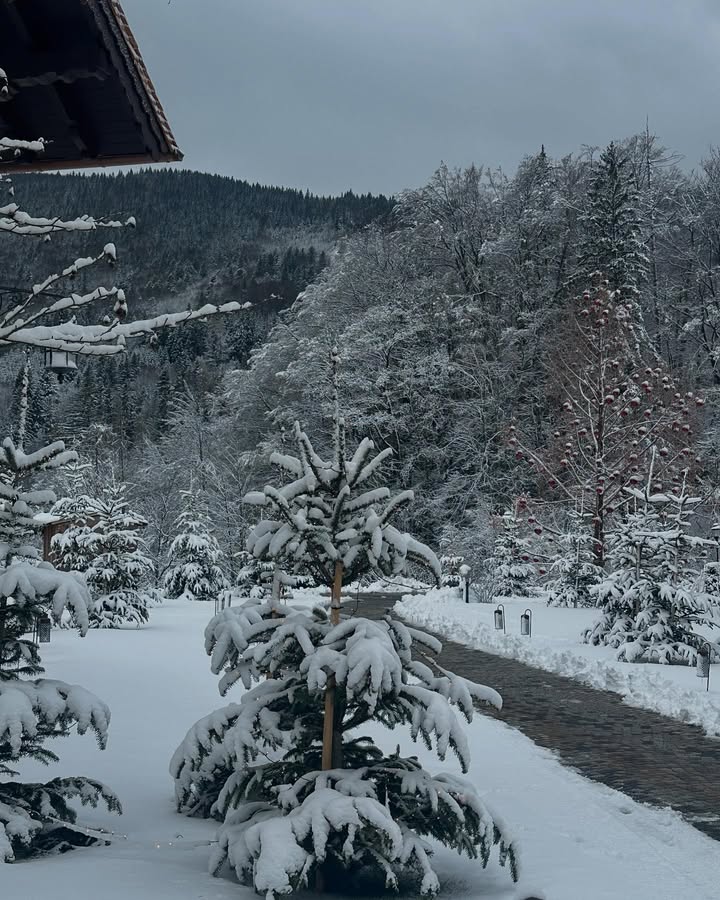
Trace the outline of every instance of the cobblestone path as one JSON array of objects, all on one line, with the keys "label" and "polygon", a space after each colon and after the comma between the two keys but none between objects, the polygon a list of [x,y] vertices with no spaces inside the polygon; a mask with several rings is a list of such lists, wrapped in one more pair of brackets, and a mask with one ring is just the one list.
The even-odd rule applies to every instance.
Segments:
[{"label": "cobblestone path", "polygon": [[[492,686],[502,694],[504,704],[501,712],[482,706],[481,711],[518,729],[537,744],[554,751],[562,762],[589,778],[621,791],[637,801],[659,806],[670,806],[697,828],[720,842],[720,739],[708,738],[699,727],[680,723],[655,713],[623,704],[620,695],[587,687],[576,681],[509,659],[466,647],[438,636],[444,647],[438,659],[441,665],[472,680]],[[371,618],[380,617],[399,597],[388,594],[361,595],[361,614]],[[357,606],[356,601],[347,600],[343,605],[350,614]]]}]

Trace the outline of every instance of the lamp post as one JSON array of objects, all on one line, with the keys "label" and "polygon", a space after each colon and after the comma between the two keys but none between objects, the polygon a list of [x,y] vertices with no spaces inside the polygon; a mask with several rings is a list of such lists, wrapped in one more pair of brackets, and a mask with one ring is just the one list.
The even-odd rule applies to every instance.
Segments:
[{"label": "lamp post", "polygon": [[496,630],[502,630],[505,635],[505,612],[504,605],[501,603],[497,605],[497,606],[494,612],[494,624]]},{"label": "lamp post", "polygon": [[706,679],[706,691],[709,691],[710,666],[712,649],[709,641],[705,641],[702,647],[698,652],[697,656],[696,671],[697,677]]},{"label": "lamp post", "polygon": [[462,564],[459,568],[459,573],[462,583],[462,590],[465,603],[469,604],[470,578],[470,567],[466,564]]},{"label": "lamp post", "polygon": [[531,637],[532,631],[532,612],[528,607],[521,616],[520,621],[520,627],[521,635]]},{"label": "lamp post", "polygon": [[44,353],[45,368],[55,373],[59,381],[61,382],[78,368],[73,354],[65,350],[54,350],[46,349]]},{"label": "lamp post", "polygon": [[38,643],[49,643],[51,638],[51,620],[49,616],[43,615],[38,618],[36,622],[36,630]]}]

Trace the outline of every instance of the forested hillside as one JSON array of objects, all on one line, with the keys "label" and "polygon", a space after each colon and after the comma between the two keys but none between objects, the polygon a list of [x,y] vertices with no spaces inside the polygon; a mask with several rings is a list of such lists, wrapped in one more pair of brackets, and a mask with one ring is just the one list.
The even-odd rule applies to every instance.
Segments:
[{"label": "forested hillside", "polygon": [[[171,392],[197,388],[199,392],[213,391],[223,371],[246,363],[251,348],[261,341],[278,314],[327,266],[330,253],[342,238],[389,214],[393,202],[381,196],[317,197],[301,191],[248,184],[234,179],[188,171],[145,171],[117,174],[19,176],[13,179],[14,199],[37,216],[72,217],[85,212],[125,222],[132,218],[134,226],[111,231],[118,250],[118,265],[104,278],[125,290],[134,317],[235,300],[254,304],[250,313],[163,333],[153,346],[135,342],[122,359],[81,362],[79,376],[58,391],[57,379],[44,370],[40,353],[31,358],[30,414],[32,435],[37,442],[62,434],[65,438],[92,425],[108,428],[124,450],[163,432]],[[15,300],[38,281],[68,265],[75,258],[97,253],[105,241],[96,233],[76,233],[51,240],[19,241],[10,238],[0,242],[0,299]],[[11,420],[16,420],[18,391],[13,402],[10,392],[20,369],[20,356],[7,352],[0,360],[0,391]],[[84,293],[97,283],[80,272],[73,288]],[[80,322],[90,321],[100,313],[94,308],[79,315]]]},{"label": "forested hillside", "polygon": [[[441,167],[425,186],[401,195],[394,208],[383,198],[318,199],[299,193],[253,187],[218,178],[176,172],[72,180],[40,176],[17,184],[53,209],[73,201],[118,215],[135,213],[141,226],[123,236],[120,275],[144,297],[196,299],[234,292],[260,302],[251,313],[164,333],[156,347],[134,345],[121,359],[88,362],[73,381],[37,391],[37,440],[58,433],[72,440],[99,471],[109,466],[134,485],[161,561],[177,513],[171,495],[192,482],[206,494],[224,549],[232,554],[242,545],[247,513],[238,502],[247,487],[265,479],[266,449],[283,445],[295,418],[319,435],[330,416],[329,355],[335,345],[341,356],[341,403],[353,438],[367,435],[395,451],[391,468],[394,486],[416,488],[419,498],[406,524],[423,538],[479,560],[488,555],[493,517],[522,491],[567,505],[572,487],[561,471],[569,432],[563,417],[573,387],[565,376],[581,364],[570,356],[591,301],[582,292],[600,290],[598,271],[621,300],[600,315],[601,325],[618,319],[626,355],[611,362],[626,380],[613,396],[622,398],[643,367],[672,392],[701,392],[703,408],[692,428],[693,479],[706,500],[705,517],[713,515],[719,342],[720,160],[714,153],[691,175],[652,136],[640,135],[606,148],[554,160],[543,151],[527,157],[514,174],[474,167],[458,172]],[[521,453],[511,435],[516,422],[522,422]],[[41,266],[26,258],[25,280]],[[38,364],[34,378],[52,382]],[[591,478],[581,489],[597,492]],[[552,495],[559,482],[566,495]]]}]

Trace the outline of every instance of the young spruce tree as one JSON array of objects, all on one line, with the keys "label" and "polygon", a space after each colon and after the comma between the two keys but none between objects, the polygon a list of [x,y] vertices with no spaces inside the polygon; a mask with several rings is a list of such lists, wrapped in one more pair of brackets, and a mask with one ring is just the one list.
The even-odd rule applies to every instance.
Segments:
[{"label": "young spruce tree", "polygon": [[35,854],[95,843],[99,840],[75,825],[77,815],[71,801],[96,806],[102,800],[110,810],[120,812],[120,805],[114,794],[101,783],[82,777],[57,777],[45,783],[20,782],[14,765],[25,757],[47,764],[58,761],[57,755],[43,745],[49,740],[76,732],[93,731],[100,747],[105,748],[110,712],[106,705],[83,687],[43,678],[37,635],[39,625],[51,614],[57,621],[67,609],[83,636],[87,631],[89,595],[84,581],[75,574],[59,571],[50,563],[40,561],[36,540],[42,527],[35,515],[48,509],[56,499],[52,491],[42,489],[36,483],[43,474],[77,459],[60,441],[27,454],[8,437],[0,448],[0,862],[8,862]]},{"label": "young spruce tree", "polygon": [[718,605],[717,598],[705,593],[698,550],[710,542],[688,533],[694,508],[701,501],[688,495],[684,483],[672,493],[651,493],[650,484],[644,490],[630,489],[636,507],[618,527],[611,552],[612,572],[593,590],[603,605],[602,617],[584,636],[587,643],[605,644],[618,648],[618,658],[625,661],[693,665],[706,640],[697,630],[698,626],[711,627],[715,625],[713,611]]},{"label": "young spruce tree", "polygon": [[516,507],[505,510],[499,520],[494,544],[493,557],[490,561],[494,589],[498,596],[508,597],[513,596],[523,597],[528,596],[536,578],[535,568],[530,559],[530,541],[521,535],[521,525]]},{"label": "young spruce tree", "polygon": [[144,589],[146,580],[152,570],[152,562],[144,551],[144,543],[139,530],[147,524],[145,519],[133,512],[125,498],[125,486],[117,483],[104,490],[101,498],[91,499],[88,509],[90,528],[80,541],[91,559],[85,573],[92,596],[90,615],[90,628],[114,628],[126,624],[140,625],[148,621],[150,597]]},{"label": "young spruce tree", "polygon": [[229,584],[218,562],[222,554],[213,532],[209,517],[196,493],[192,491],[182,491],[183,509],[177,521],[177,534],[169,549],[169,566],[163,577],[163,587],[170,598],[183,597],[190,600],[213,601]]},{"label": "young spruce tree", "polygon": [[387,616],[379,621],[340,614],[341,583],[374,568],[387,575],[403,573],[411,560],[425,566],[439,580],[439,564],[431,550],[390,524],[395,511],[413,498],[409,491],[395,497],[376,479],[389,450],[373,455],[373,443],[365,438],[351,456],[345,450],[345,425],[335,406],[333,456],[324,460],[298,425],[295,430],[297,455],[274,454],[272,459],[288,480],[246,499],[271,511],[252,532],[247,545],[257,559],[271,559],[297,572],[310,571],[319,583],[333,587],[330,613],[258,599],[215,615],[206,629],[206,646],[223,695],[239,680],[247,689],[240,699],[195,724],[174,755],[171,766],[179,809],[189,814],[214,815],[222,821],[210,868],[217,874],[226,864],[268,899],[303,888],[313,876],[324,883],[352,879],[361,871],[374,873],[389,888],[396,888],[401,875],[417,877],[417,894],[430,897],[440,891],[427,838],[432,838],[486,863],[495,844],[516,877],[515,851],[470,781],[452,774],[431,775],[416,758],[384,753],[361,729],[375,720],[389,728],[407,724],[412,737],[435,749],[442,760],[450,749],[468,772],[469,744],[452,706],[471,720],[476,700],[501,707],[497,692],[441,669],[431,658],[441,647],[436,640]]}]

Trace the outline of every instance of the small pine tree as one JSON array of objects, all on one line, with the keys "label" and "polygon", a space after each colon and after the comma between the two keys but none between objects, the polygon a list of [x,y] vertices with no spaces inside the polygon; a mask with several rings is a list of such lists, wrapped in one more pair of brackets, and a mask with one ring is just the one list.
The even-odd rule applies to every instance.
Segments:
[{"label": "small pine tree", "polygon": [[602,580],[603,570],[594,563],[592,534],[585,524],[582,515],[573,511],[568,516],[567,528],[557,538],[558,549],[550,564],[550,577],[546,587],[548,594],[548,605],[573,608],[593,606],[597,606],[597,598],[591,591]]},{"label": "small pine tree", "polygon": [[80,734],[93,731],[101,748],[105,746],[110,715],[107,705],[83,688],[55,680],[33,679],[43,673],[35,630],[50,613],[57,621],[67,609],[83,635],[87,631],[89,595],[84,581],[73,573],[60,572],[48,562],[40,562],[36,539],[42,526],[36,517],[56,500],[52,491],[43,489],[36,483],[44,474],[76,459],[60,441],[27,455],[8,437],[0,448],[0,863],[44,852],[95,843],[96,839],[75,825],[77,814],[70,804],[74,799],[96,807],[102,800],[110,810],[121,811],[115,795],[101,783],[82,777],[58,777],[46,783],[19,782],[14,766],[24,757],[48,764],[59,758],[43,745],[47,739],[67,736],[74,728]]},{"label": "small pine tree", "polygon": [[536,575],[535,568],[530,559],[530,543],[528,539],[521,536],[522,528],[517,509],[514,507],[506,510],[498,520],[493,555],[489,563],[493,576],[494,589],[498,596],[515,596],[524,597],[530,594]]},{"label": "small pine tree", "polygon": [[442,586],[455,588],[460,587],[462,579],[460,571],[465,559],[461,556],[457,556],[445,555],[440,558],[441,570],[442,570],[441,581]]},{"label": "small pine tree", "polygon": [[169,549],[169,567],[163,577],[163,587],[170,598],[184,597],[189,600],[214,601],[222,590],[227,588],[228,582],[218,562],[222,554],[212,530],[209,517],[196,494],[191,491],[182,491],[183,509],[177,521],[178,532]]},{"label": "small pine tree", "polygon": [[85,464],[75,464],[67,467],[63,481],[63,486],[68,494],[57,501],[52,508],[52,515],[63,524],[63,530],[52,536],[50,550],[53,562],[59,570],[86,573],[92,562],[93,556],[89,539],[92,523],[92,509],[95,501],[83,491],[90,466]]},{"label": "small pine tree", "polygon": [[341,583],[376,569],[387,575],[403,573],[410,560],[424,565],[439,580],[440,566],[432,551],[389,523],[399,506],[411,500],[409,492],[392,498],[389,488],[376,484],[379,468],[389,451],[373,455],[373,442],[364,439],[352,456],[346,453],[344,423],[335,405],[332,458],[322,459],[298,424],[294,430],[299,455],[274,454],[272,460],[288,479],[281,487],[268,486],[245,499],[268,509],[272,517],[259,521],[247,543],[256,558],[283,562],[296,571],[310,571],[321,584],[333,585],[331,614],[260,599],[226,609],[211,620],[205,633],[207,649],[223,695],[240,679],[248,690],[240,703],[224,707],[194,725],[170,762],[179,810],[192,815],[214,815],[223,820],[210,867],[216,875],[228,863],[240,879],[270,899],[304,888],[313,874],[320,874],[326,886],[371,872],[387,888],[397,889],[399,874],[414,876],[419,896],[437,895],[440,885],[431,864],[430,837],[486,863],[495,844],[517,878],[515,849],[484,805],[473,783],[452,774],[430,775],[415,757],[386,754],[358,729],[375,720],[387,726],[409,725],[412,737],[435,747],[441,760],[451,748],[466,773],[470,750],[452,704],[469,720],[477,700],[500,707],[501,699],[494,691],[412,658],[413,646],[424,656],[441,648],[437,640],[387,617],[377,622],[355,615],[342,619],[339,600]]},{"label": "small pine tree", "polygon": [[631,490],[637,509],[618,527],[611,553],[613,570],[594,590],[603,605],[602,618],[583,635],[586,642],[619,647],[618,658],[630,662],[653,662],[667,664],[694,664],[706,639],[695,630],[697,626],[714,627],[713,608],[717,606],[717,599],[704,592],[700,567],[697,562],[697,550],[709,542],[689,534],[690,518],[699,499],[688,496],[684,483],[675,493],[651,493],[649,484],[644,491]]},{"label": "small pine tree", "polygon": [[147,524],[145,519],[131,511],[125,497],[125,487],[121,484],[105,489],[101,498],[91,499],[88,509],[89,521],[94,522],[80,542],[92,559],[85,573],[93,599],[90,614],[90,628],[112,628],[127,624],[139,625],[148,621],[150,598],[144,589],[144,582],[152,570],[152,562],[144,552],[144,542],[138,530]]}]

